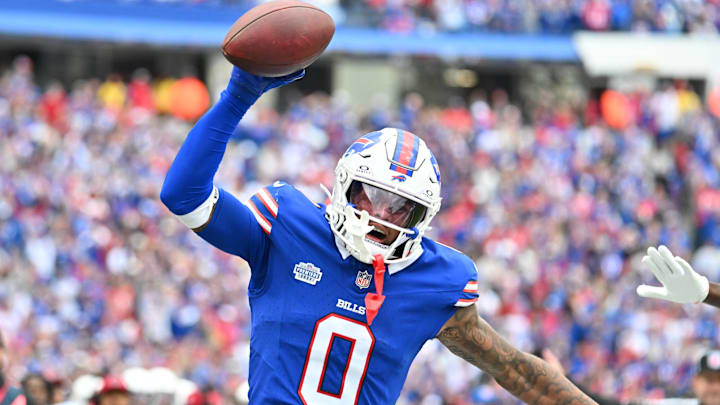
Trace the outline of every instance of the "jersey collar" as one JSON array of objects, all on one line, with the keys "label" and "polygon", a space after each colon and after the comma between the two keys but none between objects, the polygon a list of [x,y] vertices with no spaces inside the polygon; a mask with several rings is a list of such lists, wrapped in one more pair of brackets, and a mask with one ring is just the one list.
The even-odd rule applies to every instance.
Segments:
[{"label": "jersey collar", "polygon": [[[398,272],[408,267],[412,264],[422,255],[423,251],[422,247],[419,243],[417,246],[409,256],[408,259],[403,261],[399,263],[392,263],[387,265],[388,271],[390,275]],[[350,253],[343,242],[335,235],[334,236],[335,244],[343,260],[347,259],[350,255]]]}]

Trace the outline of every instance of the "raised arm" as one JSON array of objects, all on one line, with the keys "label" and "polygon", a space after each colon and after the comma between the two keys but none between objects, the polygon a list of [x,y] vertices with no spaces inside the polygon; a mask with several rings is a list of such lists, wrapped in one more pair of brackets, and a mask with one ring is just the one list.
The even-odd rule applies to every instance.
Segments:
[{"label": "raised arm", "polygon": [[595,402],[582,392],[560,373],[546,362],[528,353],[520,351],[511,345],[498,334],[479,316],[475,304],[467,307],[458,309],[451,319],[444,325],[437,337],[450,351],[491,375],[504,388],[520,399],[529,404],[557,405],[568,404],[595,404]]},{"label": "raised arm", "polygon": [[165,179],[160,196],[161,200],[180,221],[214,246],[224,251],[244,258],[253,264],[263,256],[263,248],[267,242],[264,234],[250,209],[231,194],[213,186],[213,179],[224,154],[228,142],[240,120],[246,112],[265,91],[289,83],[302,77],[305,70],[283,77],[271,78],[256,76],[234,67],[230,81],[220,100],[198,121],[186,138]]},{"label": "raised arm", "polygon": [[218,191],[213,192],[213,179],[224,154],[228,142],[239,122],[247,111],[263,93],[273,88],[281,86],[303,77],[304,70],[280,78],[268,78],[253,75],[234,67],[227,89],[222,92],[220,100],[200,119],[189,133],[166,176],[160,195],[162,201],[185,225],[199,232],[209,222],[212,217],[216,203],[221,196]]}]

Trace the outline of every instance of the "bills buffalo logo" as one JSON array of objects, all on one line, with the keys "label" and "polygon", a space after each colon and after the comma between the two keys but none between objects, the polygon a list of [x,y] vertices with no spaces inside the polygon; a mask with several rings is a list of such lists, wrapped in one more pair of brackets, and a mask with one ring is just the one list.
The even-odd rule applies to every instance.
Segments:
[{"label": "bills buffalo logo", "polygon": [[350,155],[361,152],[370,147],[379,141],[382,134],[382,131],[376,131],[367,134],[362,137],[358,139],[348,148],[343,156],[344,157],[350,156]]},{"label": "bills buffalo logo", "polygon": [[364,289],[369,287],[372,279],[372,275],[369,272],[365,271],[359,271],[357,274],[356,278],[355,283],[360,289]]},{"label": "bills buffalo logo", "polygon": [[404,182],[408,179],[405,176],[401,175],[393,175],[392,178],[393,181]]}]

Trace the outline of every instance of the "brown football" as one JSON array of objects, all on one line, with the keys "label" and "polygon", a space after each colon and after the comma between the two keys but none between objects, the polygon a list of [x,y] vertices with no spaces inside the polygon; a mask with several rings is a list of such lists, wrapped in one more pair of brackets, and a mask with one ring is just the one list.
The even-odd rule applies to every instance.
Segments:
[{"label": "brown football", "polygon": [[335,30],[334,22],[329,15],[315,6],[296,0],[275,0],[257,6],[244,13],[231,27],[222,44],[223,54],[231,63],[246,71],[260,76],[275,77],[289,74],[308,66],[320,56],[331,40]]}]

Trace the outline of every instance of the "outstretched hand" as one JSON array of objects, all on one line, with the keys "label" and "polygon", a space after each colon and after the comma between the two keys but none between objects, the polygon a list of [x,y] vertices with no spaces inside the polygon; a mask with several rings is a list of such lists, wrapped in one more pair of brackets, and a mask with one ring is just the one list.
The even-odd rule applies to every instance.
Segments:
[{"label": "outstretched hand", "polygon": [[305,69],[303,69],[288,75],[279,77],[268,77],[258,76],[247,72],[237,67],[234,67],[232,73],[227,89],[234,96],[243,98],[249,96],[260,97],[263,93],[275,88],[280,87],[300,79],[305,76]]},{"label": "outstretched hand", "polygon": [[699,303],[705,300],[709,292],[709,283],[707,278],[695,272],[689,264],[683,259],[673,255],[667,247],[661,245],[658,249],[651,247],[647,249],[647,255],[643,257],[642,263],[649,267],[662,286],[641,285],[637,287],[637,294],[643,297],[661,299],[682,304],[693,303]]}]

